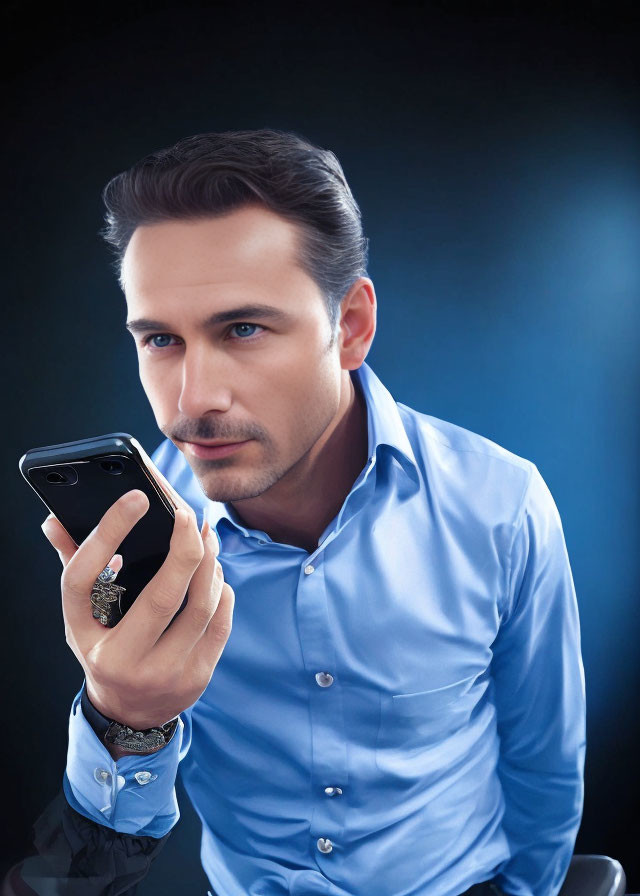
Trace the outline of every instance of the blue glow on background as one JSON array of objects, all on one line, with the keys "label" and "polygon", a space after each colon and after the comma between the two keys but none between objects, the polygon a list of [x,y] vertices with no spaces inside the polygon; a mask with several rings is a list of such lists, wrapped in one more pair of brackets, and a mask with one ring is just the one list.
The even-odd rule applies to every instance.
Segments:
[{"label": "blue glow on background", "polygon": [[640,199],[638,172],[623,141],[616,158],[566,144],[560,157],[540,142],[518,156],[518,174],[497,176],[459,217],[461,195],[434,220],[428,209],[395,237],[386,232],[383,258],[372,243],[371,271],[378,297],[378,330],[368,360],[383,376],[397,400],[485,435],[537,464],[553,494],[562,519],[580,607],[591,736],[607,738],[597,724],[627,705],[638,685],[637,632],[639,416],[631,413],[639,387]]}]

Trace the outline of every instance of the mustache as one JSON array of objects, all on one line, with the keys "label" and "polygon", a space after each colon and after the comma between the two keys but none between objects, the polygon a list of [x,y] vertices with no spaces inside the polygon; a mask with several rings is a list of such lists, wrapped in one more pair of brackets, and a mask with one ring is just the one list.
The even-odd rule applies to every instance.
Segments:
[{"label": "mustache", "polygon": [[222,430],[218,427],[215,427],[204,421],[199,421],[198,423],[188,426],[175,427],[171,432],[165,431],[165,435],[173,441],[192,442],[220,440],[238,442],[257,437],[255,433],[235,433]]}]

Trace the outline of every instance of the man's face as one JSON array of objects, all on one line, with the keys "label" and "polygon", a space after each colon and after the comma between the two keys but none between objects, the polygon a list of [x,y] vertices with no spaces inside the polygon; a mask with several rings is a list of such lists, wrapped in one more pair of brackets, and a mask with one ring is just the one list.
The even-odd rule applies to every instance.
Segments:
[{"label": "man's face", "polygon": [[[336,415],[348,372],[341,369],[339,339],[328,352],[331,331],[320,288],[297,263],[297,226],[260,206],[251,205],[217,218],[186,221],[174,220],[137,228],[126,251],[122,272],[130,322],[146,318],[161,325],[132,331],[137,345],[140,378],[160,429],[183,453],[210,500],[230,501],[259,496],[278,483],[283,495],[291,495],[316,443]],[[226,457],[212,459],[197,457],[189,442],[219,440],[248,441]],[[212,315],[257,303],[271,306],[281,314],[277,318],[242,312],[223,322],[203,324]]]}]

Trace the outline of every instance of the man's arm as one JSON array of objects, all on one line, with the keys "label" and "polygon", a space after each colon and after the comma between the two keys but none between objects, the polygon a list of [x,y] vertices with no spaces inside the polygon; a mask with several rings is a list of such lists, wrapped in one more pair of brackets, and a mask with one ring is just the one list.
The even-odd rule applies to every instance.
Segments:
[{"label": "man's arm", "polygon": [[[33,826],[33,844],[38,853],[15,866],[3,883],[1,896],[29,896],[33,893],[52,896],[124,896],[145,876],[154,857],[158,854],[180,816],[174,787],[178,764],[187,753],[191,742],[191,707],[181,713],[178,728],[169,744],[153,754],[120,757],[117,747],[108,749],[98,738],[83,714],[80,702],[81,690],[73,701],[69,725],[69,748],[62,789]],[[165,438],[152,454],[151,459],[172,489],[173,483],[181,491],[186,472],[182,457],[169,440]],[[223,609],[229,594],[223,590],[219,603]],[[190,472],[186,480],[192,488],[194,479]],[[196,490],[196,503],[203,496]]]},{"label": "man's arm", "polygon": [[72,808],[62,788],[32,827],[33,853],[12,867],[2,884],[1,896],[105,896],[134,896],[138,884],[147,874],[153,861],[161,851],[171,832],[160,838],[142,837],[118,832],[92,821]]},{"label": "man's arm", "polygon": [[178,728],[169,744],[152,754],[124,756],[115,760],[97,736],[81,711],[81,690],[74,699],[70,716],[67,764],[61,791],[47,807],[33,826],[33,844],[37,854],[24,859],[19,870],[13,870],[13,891],[18,896],[21,884],[27,884],[29,892],[50,896],[71,896],[77,892],[79,896],[123,896],[147,874],[152,862],[162,849],[180,816],[174,785],[179,763],[187,753],[191,742],[191,710],[181,713]]},{"label": "man's arm", "polygon": [[116,760],[98,737],[82,712],[81,701],[82,688],[74,698],[69,721],[69,741],[66,772],[63,778],[63,789],[68,802],[79,813],[100,824],[122,833],[158,838],[165,836],[177,822],[180,815],[174,787],[179,763],[187,753],[191,742],[191,708],[180,714],[177,728],[170,742],[160,750],[146,755],[126,755]]},{"label": "man's arm", "polygon": [[514,528],[508,561],[506,599],[502,608],[500,632],[493,646],[492,674],[500,740],[500,758],[498,768],[506,805],[503,823],[512,854],[495,881],[511,896],[556,896],[561,887],[571,858],[582,814],[585,747],[585,695],[577,600],[560,517],[554,501],[535,464]]}]

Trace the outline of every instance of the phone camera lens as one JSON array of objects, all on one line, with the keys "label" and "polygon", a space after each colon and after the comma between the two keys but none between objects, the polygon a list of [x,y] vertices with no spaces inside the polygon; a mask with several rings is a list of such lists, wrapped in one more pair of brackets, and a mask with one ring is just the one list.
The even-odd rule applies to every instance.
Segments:
[{"label": "phone camera lens", "polygon": [[103,470],[108,473],[112,475],[121,475],[124,471],[124,467],[122,461],[109,459],[101,461],[100,465]]},{"label": "phone camera lens", "polygon": [[66,476],[56,471],[50,471],[46,477],[48,482],[55,484],[59,484],[67,481]]},{"label": "phone camera lens", "polygon": [[47,482],[53,485],[66,486],[74,486],[78,481],[78,474],[75,468],[71,465],[56,465],[56,468],[52,469],[51,468],[41,470],[40,474],[46,478]]}]

